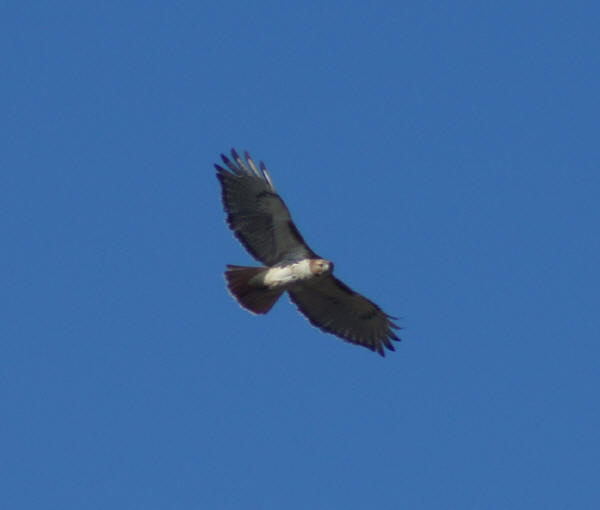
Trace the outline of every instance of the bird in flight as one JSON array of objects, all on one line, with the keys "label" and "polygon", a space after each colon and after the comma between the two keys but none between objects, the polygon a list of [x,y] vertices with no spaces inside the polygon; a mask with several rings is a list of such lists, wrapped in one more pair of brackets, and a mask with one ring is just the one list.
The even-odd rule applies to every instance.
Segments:
[{"label": "bird in flight", "polygon": [[334,263],[318,256],[306,243],[292,220],[289,210],[278,194],[263,161],[258,168],[246,151],[244,161],[233,148],[231,154],[233,161],[224,155],[220,155],[225,167],[215,164],[217,175],[222,187],[222,201],[227,217],[227,222],[234,234],[250,254],[265,267],[251,267],[228,265],[225,273],[228,289],[242,307],[256,314],[266,314],[286,290],[291,300],[313,325],[348,342],[361,345],[384,356],[385,348],[395,351],[392,340],[400,340],[393,331],[401,329],[392,321],[393,317],[385,313],[373,302],[351,289],[333,275]]}]

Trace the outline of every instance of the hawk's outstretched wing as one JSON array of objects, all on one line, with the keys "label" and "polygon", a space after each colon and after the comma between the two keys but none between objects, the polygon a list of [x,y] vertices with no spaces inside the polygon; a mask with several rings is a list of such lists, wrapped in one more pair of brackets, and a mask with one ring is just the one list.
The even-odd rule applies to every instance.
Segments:
[{"label": "hawk's outstretched wing", "polygon": [[261,161],[259,170],[246,151],[245,155],[246,162],[232,149],[233,162],[223,154],[222,159],[228,170],[216,164],[217,176],[222,185],[222,201],[227,214],[227,221],[236,236],[251,255],[268,267],[283,261],[296,261],[308,258],[320,258],[308,246],[297,229],[284,202],[277,193],[264,164]]},{"label": "hawk's outstretched wing", "polygon": [[349,342],[362,345],[384,356],[384,346],[390,350],[395,350],[391,340],[400,340],[393,331],[401,329],[391,321],[395,318],[383,312],[377,305],[360,294],[354,291],[332,275],[310,279],[306,283],[289,290],[290,298],[313,325],[324,331],[334,334]]}]

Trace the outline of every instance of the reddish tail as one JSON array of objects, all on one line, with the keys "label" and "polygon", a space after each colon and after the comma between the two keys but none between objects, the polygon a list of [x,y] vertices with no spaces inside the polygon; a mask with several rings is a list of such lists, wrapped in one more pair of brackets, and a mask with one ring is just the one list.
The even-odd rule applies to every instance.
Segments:
[{"label": "reddish tail", "polygon": [[262,284],[262,274],[266,272],[269,268],[259,267],[250,267],[227,265],[228,269],[225,273],[228,288],[232,294],[242,307],[256,314],[265,314],[271,309],[282,293],[282,290],[273,290],[269,289]]}]

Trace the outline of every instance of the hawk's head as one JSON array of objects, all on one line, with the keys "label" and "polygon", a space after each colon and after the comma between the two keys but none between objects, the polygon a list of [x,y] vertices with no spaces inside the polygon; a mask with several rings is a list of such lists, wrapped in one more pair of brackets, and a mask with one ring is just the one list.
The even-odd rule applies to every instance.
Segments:
[{"label": "hawk's head", "polygon": [[318,276],[332,273],[334,264],[331,262],[324,259],[310,259],[310,267],[311,271],[314,276]]}]

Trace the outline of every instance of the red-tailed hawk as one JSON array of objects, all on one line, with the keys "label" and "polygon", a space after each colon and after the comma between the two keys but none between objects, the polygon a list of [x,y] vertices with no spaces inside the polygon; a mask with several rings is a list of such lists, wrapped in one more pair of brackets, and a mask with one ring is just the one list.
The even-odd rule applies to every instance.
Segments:
[{"label": "red-tailed hawk", "polygon": [[400,340],[392,330],[400,328],[392,322],[393,317],[386,314],[374,303],[351,289],[333,275],[333,263],[323,259],[310,249],[293,222],[288,209],[276,191],[265,165],[260,161],[260,171],[246,151],[245,156],[246,162],[232,149],[231,154],[234,162],[222,154],[222,159],[228,170],[216,164],[217,176],[222,186],[222,199],[228,223],[235,235],[251,255],[267,267],[248,267],[228,265],[225,275],[229,290],[242,307],[256,314],[265,314],[270,310],[283,292],[287,291],[292,301],[314,326],[352,343],[361,345],[384,356],[384,347],[395,350],[391,340]]}]

